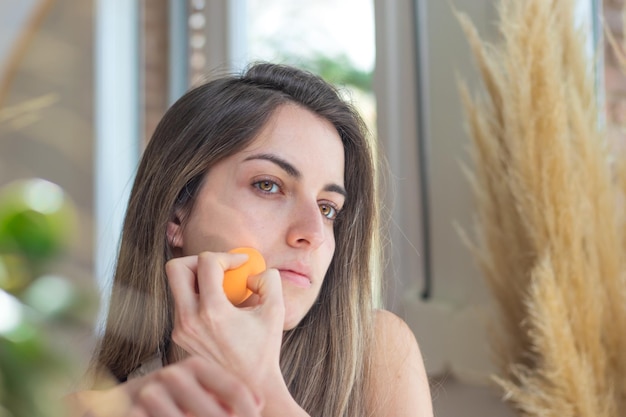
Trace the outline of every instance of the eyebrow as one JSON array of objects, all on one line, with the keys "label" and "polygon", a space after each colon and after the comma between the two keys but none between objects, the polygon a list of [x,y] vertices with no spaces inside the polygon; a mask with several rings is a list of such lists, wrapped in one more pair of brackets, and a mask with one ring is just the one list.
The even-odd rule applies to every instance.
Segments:
[{"label": "eyebrow", "polygon": [[[258,154],[252,155],[246,158],[245,157],[245,161],[256,160],[265,160],[273,163],[280,167],[283,170],[290,176],[296,179],[300,179],[302,177],[302,173],[293,165],[287,161],[273,154],[261,153],[263,154]],[[341,195],[345,198],[347,198],[347,192],[344,187],[337,184],[329,184],[324,187],[324,191],[333,192],[337,193]]]}]

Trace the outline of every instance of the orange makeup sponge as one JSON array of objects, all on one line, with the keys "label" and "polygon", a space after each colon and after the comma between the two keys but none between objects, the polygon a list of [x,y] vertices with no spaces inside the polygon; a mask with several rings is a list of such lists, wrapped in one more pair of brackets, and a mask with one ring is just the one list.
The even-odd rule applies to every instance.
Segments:
[{"label": "orange makeup sponge", "polygon": [[223,285],[224,290],[228,299],[236,306],[246,300],[252,293],[247,287],[247,278],[265,271],[266,265],[263,257],[256,249],[244,247],[229,250],[229,253],[244,253],[249,256],[248,260],[243,264],[237,268],[225,271]]}]

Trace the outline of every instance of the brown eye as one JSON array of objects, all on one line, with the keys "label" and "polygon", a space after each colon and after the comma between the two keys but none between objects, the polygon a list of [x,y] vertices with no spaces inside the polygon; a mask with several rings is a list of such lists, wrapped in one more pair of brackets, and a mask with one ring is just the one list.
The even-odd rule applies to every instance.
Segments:
[{"label": "brown eye", "polygon": [[336,218],[338,213],[336,208],[329,204],[320,204],[320,211],[324,217],[329,218],[327,219],[333,220]]},{"label": "brown eye", "polygon": [[279,187],[275,182],[268,180],[263,180],[255,183],[253,185],[261,191],[267,193],[275,193],[279,191]]}]

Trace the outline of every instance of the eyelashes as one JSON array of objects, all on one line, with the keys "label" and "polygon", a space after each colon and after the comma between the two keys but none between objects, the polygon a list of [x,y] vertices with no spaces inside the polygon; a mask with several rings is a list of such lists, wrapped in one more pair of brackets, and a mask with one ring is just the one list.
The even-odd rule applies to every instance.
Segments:
[{"label": "eyelashes", "polygon": [[328,202],[324,203],[320,203],[319,205],[320,211],[324,217],[325,217],[330,220],[335,220],[337,217],[339,213],[339,209],[332,203]]},{"label": "eyelashes", "polygon": [[[256,180],[251,184],[254,188],[263,194],[270,195],[282,194],[283,188],[279,181],[268,178],[258,180]],[[318,202],[320,212],[327,220],[334,221],[338,216],[341,210],[336,203],[326,200]]]},{"label": "eyelashes", "polygon": [[252,185],[262,192],[264,193],[271,194],[275,194],[279,192],[280,192],[281,188],[279,184],[273,180],[265,179],[266,180],[261,180],[254,183]]}]

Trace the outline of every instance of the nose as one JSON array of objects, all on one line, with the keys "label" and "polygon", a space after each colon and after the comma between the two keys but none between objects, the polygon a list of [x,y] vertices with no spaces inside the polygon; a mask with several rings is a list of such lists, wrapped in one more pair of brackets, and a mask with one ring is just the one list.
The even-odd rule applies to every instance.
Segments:
[{"label": "nose", "polygon": [[316,202],[296,205],[292,209],[291,218],[287,234],[287,243],[293,247],[308,247],[312,249],[318,248],[325,241],[325,222],[320,210],[318,203]]}]

